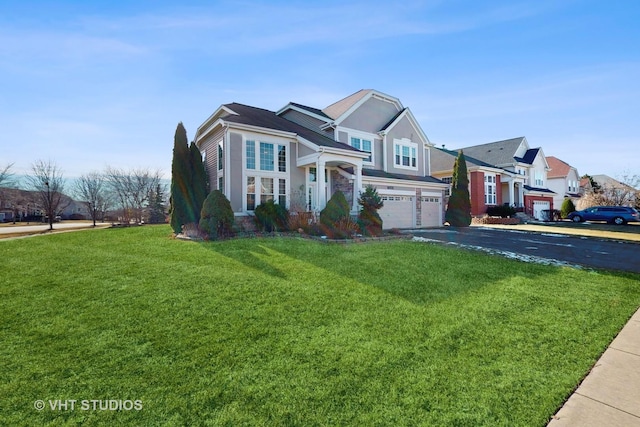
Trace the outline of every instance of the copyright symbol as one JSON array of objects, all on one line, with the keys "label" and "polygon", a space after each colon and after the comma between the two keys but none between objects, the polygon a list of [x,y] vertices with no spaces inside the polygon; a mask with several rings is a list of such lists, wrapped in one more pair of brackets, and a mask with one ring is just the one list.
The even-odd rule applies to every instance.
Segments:
[{"label": "copyright symbol", "polygon": [[45,402],[42,400],[36,400],[34,403],[34,408],[39,411],[43,410],[45,407]]}]

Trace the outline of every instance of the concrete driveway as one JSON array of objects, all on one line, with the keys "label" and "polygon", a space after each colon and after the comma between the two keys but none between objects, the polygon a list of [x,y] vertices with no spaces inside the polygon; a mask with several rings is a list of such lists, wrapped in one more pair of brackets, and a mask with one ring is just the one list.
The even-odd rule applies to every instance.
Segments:
[{"label": "concrete driveway", "polygon": [[444,243],[469,248],[482,250],[526,261],[539,262],[548,264],[577,266],[640,273],[640,243],[628,241],[596,238],[592,237],[561,234],[550,232],[534,232],[511,229],[501,229],[476,226],[465,228],[449,228],[414,230],[408,231],[418,240]]}]

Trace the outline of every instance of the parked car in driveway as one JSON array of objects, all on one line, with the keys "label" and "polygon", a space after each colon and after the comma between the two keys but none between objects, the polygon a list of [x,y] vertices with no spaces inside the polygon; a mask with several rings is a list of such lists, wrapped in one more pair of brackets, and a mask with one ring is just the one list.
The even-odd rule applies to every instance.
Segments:
[{"label": "parked car in driveway", "polygon": [[640,221],[640,213],[634,208],[619,206],[595,206],[583,210],[572,212],[568,215],[568,218],[575,222],[590,221],[605,221],[619,225],[625,224],[626,222]]}]

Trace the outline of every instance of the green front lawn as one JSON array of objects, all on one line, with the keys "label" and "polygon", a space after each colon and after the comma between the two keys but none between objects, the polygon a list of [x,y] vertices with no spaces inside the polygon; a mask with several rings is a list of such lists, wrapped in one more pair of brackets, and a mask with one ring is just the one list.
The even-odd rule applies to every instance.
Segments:
[{"label": "green front lawn", "polygon": [[[173,241],[167,226],[148,226],[136,228],[86,231],[0,242],[0,425],[353,425],[544,426],[640,304],[640,277],[527,264],[475,252],[409,241],[340,245],[297,239],[247,239],[209,243]],[[142,410],[82,410],[81,400],[141,400]],[[77,400],[75,410],[51,410],[49,400]],[[45,400],[46,408],[38,412],[33,406],[37,399]]]}]

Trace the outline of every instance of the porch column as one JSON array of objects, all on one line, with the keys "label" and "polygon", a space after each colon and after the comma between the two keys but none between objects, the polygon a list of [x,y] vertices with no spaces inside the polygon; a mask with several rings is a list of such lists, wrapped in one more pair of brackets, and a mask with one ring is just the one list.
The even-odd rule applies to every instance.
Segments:
[{"label": "porch column", "polygon": [[524,187],[522,183],[520,183],[519,186],[519,192],[518,197],[519,195],[519,202],[518,200],[519,206],[524,207]]},{"label": "porch column", "polygon": [[353,170],[354,168],[354,177],[353,194],[352,211],[357,213],[359,209],[357,200],[358,200],[360,192],[362,191],[362,178],[361,169],[358,165],[354,165]]},{"label": "porch column", "polygon": [[513,179],[514,178],[510,179],[508,183],[509,203],[510,205],[514,205],[516,204],[514,198],[514,186],[515,184]]},{"label": "porch column", "polygon": [[325,167],[326,165],[325,161],[319,159],[316,163],[316,172],[317,194],[316,198],[317,202],[316,207],[318,210],[322,210],[326,205],[327,200],[326,199]]}]

